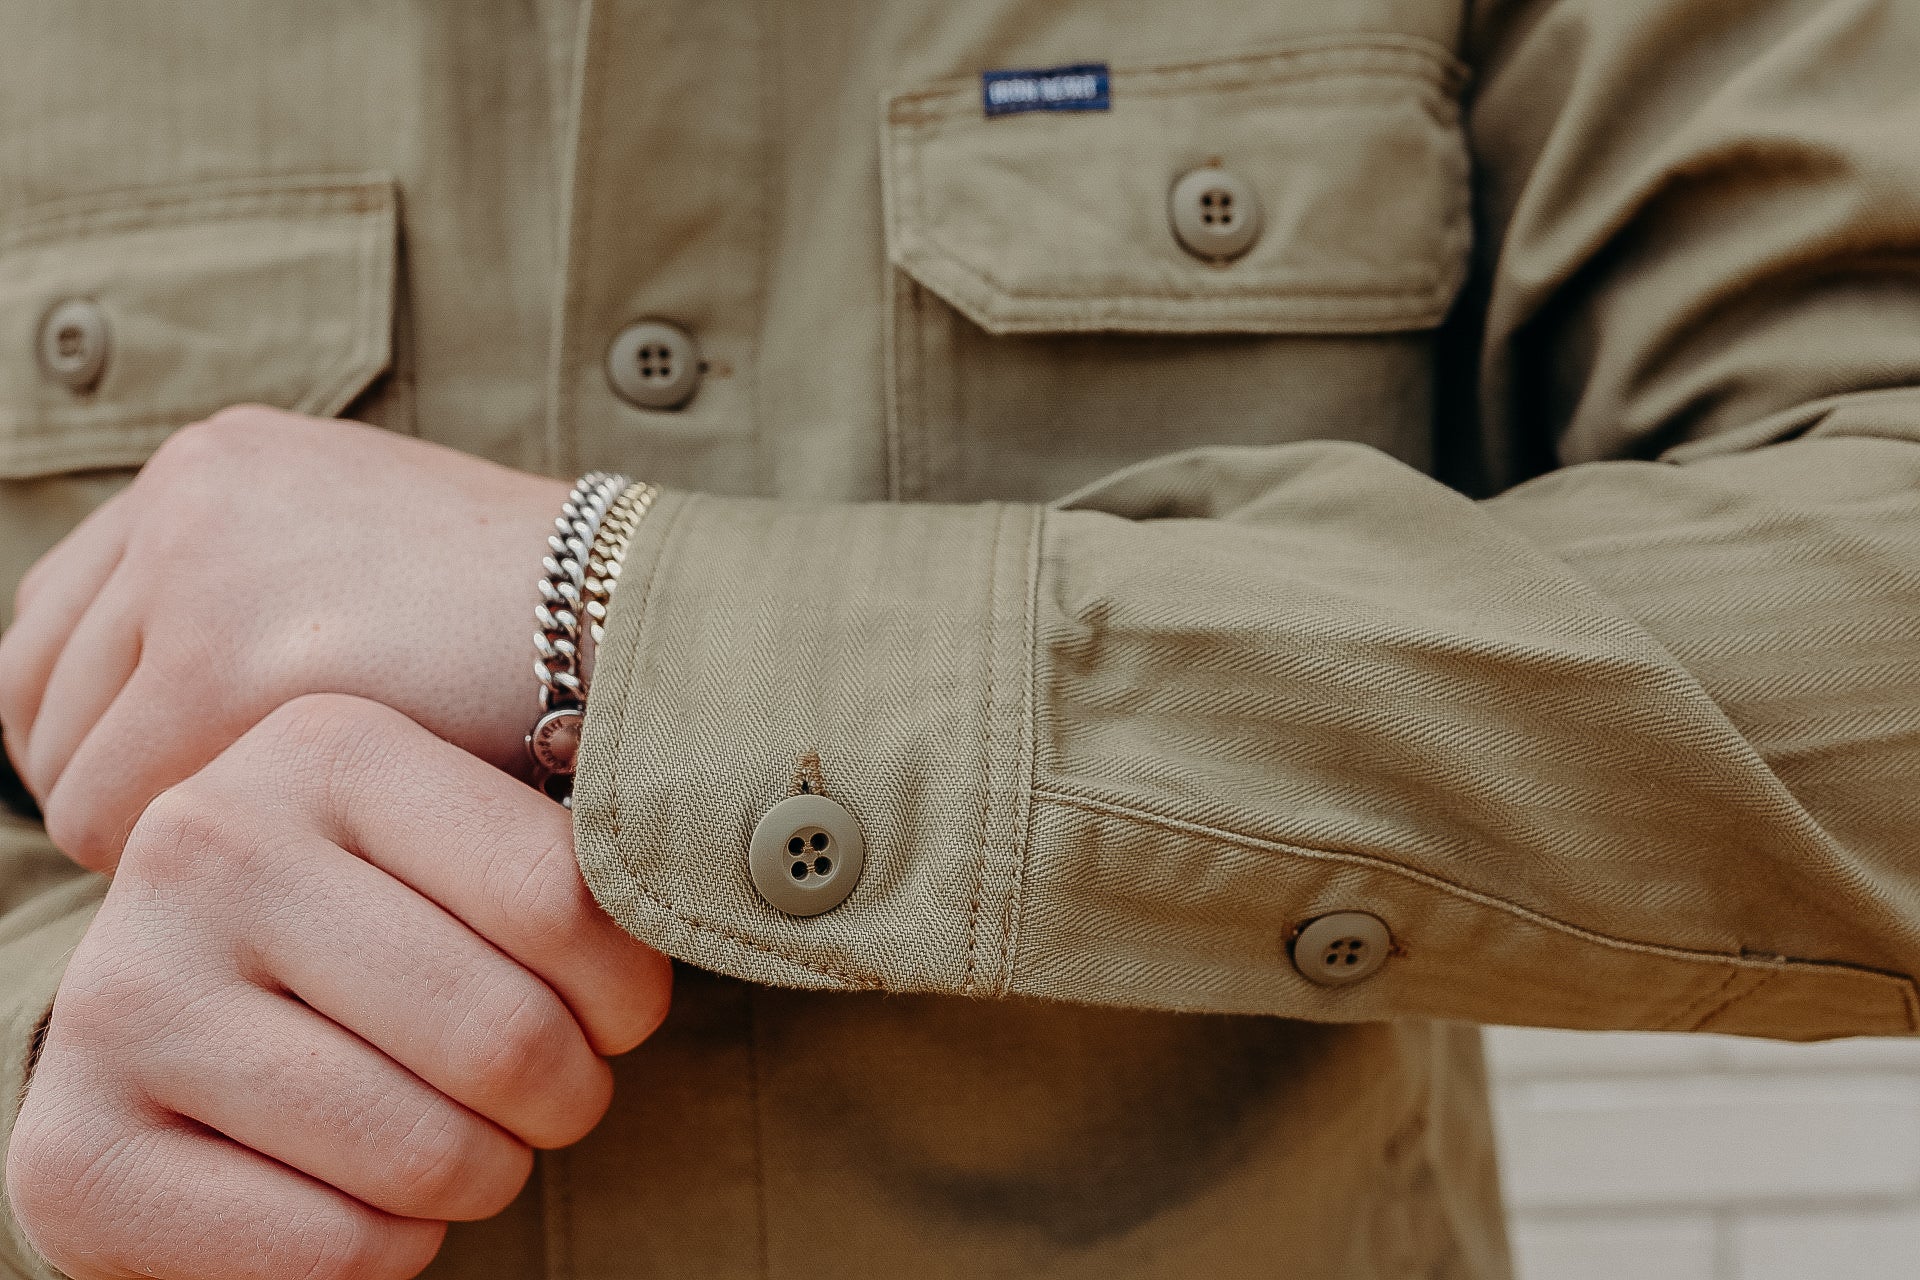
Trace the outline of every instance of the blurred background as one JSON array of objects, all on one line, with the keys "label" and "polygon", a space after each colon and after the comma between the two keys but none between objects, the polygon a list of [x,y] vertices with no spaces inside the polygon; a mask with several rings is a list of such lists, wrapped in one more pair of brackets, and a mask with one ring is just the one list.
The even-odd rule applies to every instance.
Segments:
[{"label": "blurred background", "polygon": [[1920,1040],[1856,1040],[1803,1046],[1697,1035],[1599,1034],[1492,1028],[1487,1035],[1519,1280],[1913,1280],[1920,1275]]}]

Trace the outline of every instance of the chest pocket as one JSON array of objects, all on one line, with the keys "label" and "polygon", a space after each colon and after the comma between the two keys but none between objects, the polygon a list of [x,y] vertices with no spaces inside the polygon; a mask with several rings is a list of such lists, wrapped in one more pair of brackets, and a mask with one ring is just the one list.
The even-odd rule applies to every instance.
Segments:
[{"label": "chest pocket", "polygon": [[139,465],[171,431],[234,403],[260,403],[325,417],[342,411],[388,367],[391,351],[397,227],[394,184],[379,177],[146,188],[41,208],[11,223],[0,219],[0,480],[19,481],[73,472]]},{"label": "chest pocket", "polygon": [[1141,458],[1201,444],[1260,445],[1314,438],[1357,439],[1424,467],[1431,451],[1433,330],[1447,313],[1465,273],[1470,242],[1469,167],[1457,104],[1465,73],[1447,52],[1423,40],[1382,37],[1297,44],[1247,57],[1110,70],[1110,110],[986,115],[979,78],[953,79],[889,99],[883,126],[886,239],[891,266],[888,405],[892,488],[903,499],[1049,498]]},{"label": "chest pocket", "polygon": [[0,600],[11,599],[14,584],[39,555],[120,485],[172,431],[234,403],[259,403],[321,416],[336,415],[361,396],[390,365],[398,231],[395,190],[386,177],[351,177],[142,188],[46,205],[0,220]]}]

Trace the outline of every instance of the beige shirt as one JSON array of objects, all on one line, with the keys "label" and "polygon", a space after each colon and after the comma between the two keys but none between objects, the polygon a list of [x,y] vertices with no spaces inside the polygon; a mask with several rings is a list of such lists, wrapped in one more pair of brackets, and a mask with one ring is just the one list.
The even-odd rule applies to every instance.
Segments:
[{"label": "beige shirt", "polygon": [[[1706,1031],[1802,1038],[1915,1031],[1920,923],[1920,8],[1893,0],[632,0],[353,4],[340,0],[0,0],[0,563],[8,583],[179,425],[237,400],[359,417],[552,475],[616,465],[668,486],[632,551],[593,696],[577,810],[581,861],[596,895],[623,925],[686,962],[666,1029],[620,1063],[616,1109],[588,1141],[551,1157],[506,1215],[454,1231],[431,1275],[453,1277],[1504,1277],[1507,1272],[1474,1022]],[[0,1100],[15,1095],[31,1037],[96,896],[20,817],[0,847]],[[844,903],[804,918],[772,907],[747,873],[751,835],[814,754],[825,793],[858,824],[866,864]],[[638,409],[611,384],[606,357],[632,323],[657,318],[691,334],[707,367],[683,408]],[[1211,168],[1260,220],[1239,257],[1204,261],[1175,234],[1178,179]],[[1106,109],[984,112],[983,71],[1105,64]],[[1312,982],[1303,927],[1339,911],[1370,915],[1389,931],[1379,971],[1341,987]],[[78,391],[35,359],[44,316],[74,298],[105,317],[103,372]],[[41,1276],[16,1240],[0,1258]]]}]

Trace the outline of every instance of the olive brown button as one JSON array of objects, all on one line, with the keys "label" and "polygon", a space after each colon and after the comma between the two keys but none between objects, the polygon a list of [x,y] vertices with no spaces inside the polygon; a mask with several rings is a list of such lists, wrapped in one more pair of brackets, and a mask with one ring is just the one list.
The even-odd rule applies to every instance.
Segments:
[{"label": "olive brown button", "polygon": [[623,400],[637,408],[667,410],[680,408],[692,398],[703,376],[699,349],[692,336],[676,325],[656,320],[645,320],[626,327],[614,338],[607,353],[607,373],[612,387]]},{"label": "olive brown button", "polygon": [[1374,915],[1358,912],[1342,912],[1321,917],[1310,922],[1301,930],[1293,944],[1293,963],[1302,976],[1319,985],[1338,986],[1360,981],[1375,974],[1387,961],[1392,945],[1391,936],[1385,924]]},{"label": "olive brown button", "polygon": [[861,875],[864,863],[864,842],[858,823],[842,805],[819,794],[800,794],[777,803],[763,816],[751,837],[748,866],[755,889],[772,907],[793,916],[814,916],[836,907],[851,894]]},{"label": "olive brown button", "polygon": [[43,318],[38,341],[38,358],[43,371],[52,380],[75,392],[88,391],[98,382],[105,368],[109,347],[109,335],[104,309],[96,302],[86,299],[73,299],[58,303]]},{"label": "olive brown button", "polygon": [[1175,237],[1190,253],[1210,261],[1222,261],[1242,255],[1257,240],[1261,225],[1259,201],[1252,187],[1228,169],[1205,167],[1188,172],[1175,183],[1170,196],[1170,211]]}]

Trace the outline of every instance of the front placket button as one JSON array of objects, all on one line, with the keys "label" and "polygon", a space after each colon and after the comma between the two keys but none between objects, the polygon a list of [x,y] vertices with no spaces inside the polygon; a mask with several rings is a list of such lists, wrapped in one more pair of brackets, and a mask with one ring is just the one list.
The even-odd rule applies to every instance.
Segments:
[{"label": "front placket button", "polygon": [[835,801],[818,794],[800,794],[773,805],[758,823],[750,841],[749,866],[751,880],[761,897],[772,907],[792,916],[815,916],[839,905],[853,892],[864,867],[864,842],[860,827],[849,811]]},{"label": "front placket button", "polygon": [[1380,918],[1363,912],[1341,912],[1317,918],[1304,926],[1294,941],[1292,958],[1297,971],[1308,980],[1323,986],[1340,986],[1358,982],[1376,974],[1386,963],[1393,947],[1390,932]]},{"label": "front placket button", "polygon": [[679,326],[656,320],[645,320],[626,327],[613,340],[607,352],[607,379],[620,398],[638,409],[676,410],[691,400],[701,381],[703,370],[699,349],[693,337]]}]

